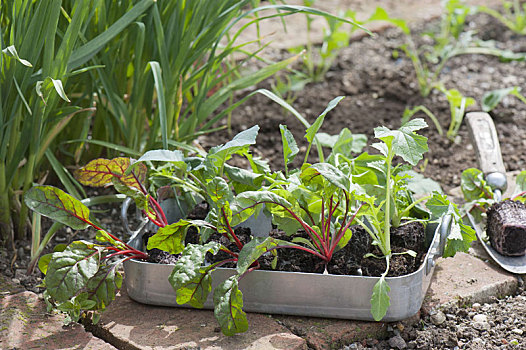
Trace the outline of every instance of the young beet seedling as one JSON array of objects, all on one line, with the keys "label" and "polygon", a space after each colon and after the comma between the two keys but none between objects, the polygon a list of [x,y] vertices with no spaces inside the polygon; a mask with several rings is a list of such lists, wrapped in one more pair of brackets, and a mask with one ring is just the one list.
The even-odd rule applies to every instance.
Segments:
[{"label": "young beet seedling", "polygon": [[[29,190],[25,196],[27,206],[38,213],[77,230],[85,229],[90,226],[98,231],[96,239],[99,243],[93,243],[85,241],[75,241],[68,246],[55,248],[55,252],[43,256],[39,262],[39,268],[46,275],[42,284],[46,287],[44,294],[49,305],[68,314],[70,321],[77,321],[83,313],[91,312],[93,322],[97,322],[102,311],[114,300],[117,290],[121,287],[122,277],[116,268],[124,261],[130,259],[147,259],[149,255],[133,248],[99,226],[91,216],[88,208],[78,200],[59,189],[49,186],[35,186]],[[77,179],[83,184],[98,187],[113,184],[118,191],[134,198],[136,204],[152,222],[161,227],[166,226],[166,218],[158,203],[145,191],[146,167],[142,163],[126,174],[131,162],[129,158],[116,158],[111,160],[105,159],[95,159],[76,172]],[[122,259],[115,260],[118,256]]]},{"label": "young beet seedling", "polygon": [[[166,250],[169,247],[161,242],[177,242],[174,252],[181,252],[187,225],[196,225],[216,230],[236,243],[240,253],[232,252],[218,242],[209,242],[203,245],[188,244],[182,251],[182,256],[177,262],[169,279],[177,294],[177,303],[182,304],[187,303],[198,308],[202,307],[211,291],[211,272],[216,268],[229,262],[237,262],[237,273],[219,285],[214,292],[215,315],[224,334],[229,335],[246,331],[248,327],[246,316],[242,309],[243,304],[242,295],[237,283],[247,273],[259,267],[258,258],[265,253],[281,248],[299,249],[318,257],[326,264],[330,261],[335,251],[342,248],[349,240],[352,234],[350,226],[359,210],[353,208],[354,201],[352,186],[348,178],[338,169],[327,163],[321,163],[305,167],[300,176],[294,176],[299,183],[294,183],[283,180],[274,182],[275,187],[268,190],[246,191],[234,197],[227,191],[215,192],[214,196],[222,199],[216,203],[218,210],[207,218],[208,222],[216,216],[215,224],[180,221],[173,226],[180,228],[169,237],[157,234],[150,239],[149,246]],[[302,228],[310,239],[296,237],[292,242],[271,238],[254,238],[248,243],[243,245],[237,238],[232,227],[261,211],[264,204],[281,227],[294,232]],[[206,263],[206,253],[216,254],[221,250],[229,254],[232,258],[211,264]],[[224,190],[225,186],[215,186]]]}]

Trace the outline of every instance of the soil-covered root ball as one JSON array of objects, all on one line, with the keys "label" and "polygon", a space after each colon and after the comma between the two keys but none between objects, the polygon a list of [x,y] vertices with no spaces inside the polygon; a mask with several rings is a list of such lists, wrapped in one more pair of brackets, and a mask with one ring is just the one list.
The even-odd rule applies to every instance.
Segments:
[{"label": "soil-covered root ball", "polygon": [[505,200],[505,201],[493,204],[487,211],[487,225],[486,230],[493,248],[502,255],[511,256],[521,256],[526,254],[526,205],[517,201]]}]

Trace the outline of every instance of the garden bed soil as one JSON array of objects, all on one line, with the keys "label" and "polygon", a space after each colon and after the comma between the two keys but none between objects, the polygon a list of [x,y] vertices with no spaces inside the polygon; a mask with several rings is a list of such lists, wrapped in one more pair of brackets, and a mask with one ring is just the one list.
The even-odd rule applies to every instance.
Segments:
[{"label": "garden bed soil", "polygon": [[[450,119],[449,105],[443,94],[435,90],[426,99],[420,96],[412,63],[402,52],[395,58],[392,52],[406,42],[398,29],[388,29],[380,35],[354,42],[342,51],[322,82],[307,84],[301,91],[289,93],[286,97],[291,98],[293,107],[312,123],[332,99],[338,96],[347,96],[326,117],[320,131],[336,136],[346,126],[354,134],[362,133],[367,135],[370,143],[374,142],[373,128],[384,125],[389,128],[399,128],[404,109],[424,105],[436,115],[444,132],[448,130]],[[306,149],[305,128],[297,119],[277,104],[262,95],[255,95],[232,113],[232,134],[225,130],[200,137],[198,142],[207,149],[228,140],[234,135],[256,124],[260,126],[256,145],[252,148],[254,154],[270,161],[272,170],[284,169],[279,124],[285,124],[294,135],[301,150],[293,165],[298,166]],[[526,87],[526,62],[501,62],[496,57],[484,55],[463,55],[452,58],[446,65],[440,77],[447,89],[456,88],[464,95],[476,99],[476,105],[469,107],[468,111],[479,111],[483,94],[492,90],[515,86]],[[475,154],[468,135],[467,127],[463,124],[454,143],[439,134],[431,121],[423,113],[414,116],[425,118],[430,127],[421,132],[428,138],[429,150],[416,169],[441,184],[446,192],[459,185],[462,171],[470,167],[477,167]],[[498,133],[506,171],[524,170],[526,166],[526,105],[514,97],[507,96],[491,113]],[[468,20],[468,27],[477,31],[479,37],[485,40],[496,40],[499,48],[512,50],[516,52],[526,52],[526,37],[514,34],[488,15],[480,14]],[[437,21],[414,28],[414,32],[436,29]],[[276,60],[291,56],[287,51],[274,52]],[[317,156],[315,151],[311,151],[309,161],[316,162]],[[271,82],[264,82],[258,87],[272,89]],[[369,152],[378,152],[370,147]]]}]

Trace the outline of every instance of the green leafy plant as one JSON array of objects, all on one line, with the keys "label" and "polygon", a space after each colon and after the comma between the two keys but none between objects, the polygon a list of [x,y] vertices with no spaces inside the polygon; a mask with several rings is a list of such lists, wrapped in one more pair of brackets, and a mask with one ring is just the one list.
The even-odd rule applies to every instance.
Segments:
[{"label": "green leafy plant", "polygon": [[[0,8],[0,145],[0,228],[2,240],[9,245],[15,239],[14,230],[18,232],[16,239],[25,237],[28,226],[28,210],[22,199],[22,194],[32,186],[34,181],[41,182],[46,178],[45,173],[52,169],[60,181],[75,198],[79,199],[86,196],[58,158],[59,144],[65,138],[73,139],[81,137],[81,128],[72,126],[88,123],[95,110],[83,93],[89,84],[88,73],[97,67],[84,65],[110,41],[121,33],[124,28],[147,10],[155,2],[151,0],[138,1],[130,11],[116,18],[119,22],[111,25],[106,23],[104,34],[90,39],[85,38],[95,7],[94,2],[89,0],[75,1],[34,1],[25,0],[3,2]],[[32,236],[33,255],[40,242],[39,218],[36,214]],[[67,153],[76,153],[80,149],[64,144],[61,150]]]},{"label": "green leafy plant", "polygon": [[503,7],[502,12],[486,6],[477,6],[476,10],[480,12],[486,13],[495,18],[515,33],[523,35],[526,34],[526,4],[522,3],[518,0],[511,1],[502,1]]},{"label": "green leafy plant", "polygon": [[[476,168],[468,168],[462,172],[461,179],[461,188],[465,202],[464,210],[472,215],[478,223],[480,222],[486,211],[489,207],[497,201],[495,197],[495,191],[487,182],[482,171]],[[501,198],[506,199],[517,200],[522,202],[526,202],[526,171],[521,171],[516,178],[516,185],[515,192],[508,198]]]},{"label": "green leafy plant", "polygon": [[524,103],[526,103],[526,97],[520,93],[522,88],[515,86],[513,87],[493,90],[488,92],[483,95],[481,103],[483,112],[488,112],[492,111],[502,100],[506,96],[510,95],[514,96]]},{"label": "green leafy plant", "polygon": [[[84,241],[75,241],[67,246],[56,246],[55,252],[43,256],[38,263],[40,270],[46,275],[42,283],[46,288],[44,295],[49,306],[64,312],[69,316],[68,321],[77,321],[82,315],[91,314],[94,322],[98,321],[101,312],[111,303],[122,283],[122,277],[117,267],[127,259],[147,259],[149,255],[130,246],[111,233],[101,228],[85,204],[59,189],[51,186],[34,186],[25,195],[25,202],[28,207],[40,214],[48,217],[63,225],[79,230],[91,227],[98,231],[95,243]],[[167,226],[166,218],[159,204],[147,192],[144,185],[147,170],[143,163],[133,167],[127,175],[126,172],[131,163],[130,158],[117,158],[110,160],[101,158],[93,160],[77,172],[77,177],[82,184],[98,187],[112,185],[120,192],[134,198],[136,204],[152,222],[162,228]]]},{"label": "green leafy plant", "polygon": [[[401,171],[407,169],[402,162],[393,167],[393,159],[398,156],[411,165],[415,166],[427,150],[427,138],[414,132],[428,126],[422,119],[417,118],[404,124],[397,130],[390,130],[384,127],[375,128],[375,137],[383,142],[371,145],[380,151],[380,155],[366,165],[374,176],[363,176],[356,179],[357,183],[364,186],[368,195],[364,199],[365,204],[363,215],[367,220],[367,224],[363,219],[357,219],[358,223],[367,231],[373,240],[373,244],[377,245],[383,256],[371,258],[384,258],[386,262],[386,269],[374,287],[371,302],[371,312],[376,320],[383,318],[389,306],[389,300],[388,293],[390,289],[385,279],[389,271],[390,266],[389,262],[393,254],[391,247],[391,227],[398,227],[413,221],[429,220],[429,214],[418,207],[420,203],[427,201],[427,207],[435,219],[447,214],[451,215],[455,224],[460,226],[459,235],[451,234],[446,245],[445,255],[454,255],[455,250],[466,250],[474,236],[470,228],[461,224],[461,218],[458,209],[448,201],[447,197],[436,192],[431,195],[425,196],[415,201],[407,185],[408,175]],[[458,247],[454,244],[459,239],[464,244]],[[405,254],[415,255],[413,251],[406,251]]]},{"label": "green leafy plant", "polygon": [[475,104],[475,100],[472,98],[463,96],[461,92],[456,89],[447,89],[440,83],[436,88],[444,94],[447,99],[449,103],[450,109],[450,121],[448,130],[446,134],[449,139],[454,142],[458,134],[459,129],[462,124],[465,113],[468,107]]}]

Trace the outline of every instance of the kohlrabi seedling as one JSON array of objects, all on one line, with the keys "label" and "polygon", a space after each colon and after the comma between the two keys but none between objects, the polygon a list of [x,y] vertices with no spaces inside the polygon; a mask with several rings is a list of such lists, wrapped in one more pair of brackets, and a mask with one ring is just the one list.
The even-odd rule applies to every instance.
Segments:
[{"label": "kohlrabi seedling", "polygon": [[[365,186],[368,195],[364,199],[366,204],[362,209],[367,222],[360,218],[356,219],[369,234],[373,240],[373,244],[378,246],[383,256],[379,257],[370,256],[370,258],[385,258],[387,268],[374,287],[371,302],[371,312],[376,320],[382,319],[389,306],[389,294],[390,289],[385,279],[389,271],[390,258],[394,254],[391,249],[391,227],[398,227],[406,223],[413,221],[429,220],[429,215],[419,208],[420,204],[427,201],[428,208],[437,219],[447,212],[453,216],[454,223],[459,223],[461,218],[457,208],[450,204],[446,197],[436,192],[432,194],[415,200],[408,186],[408,175],[401,171],[408,169],[404,162],[399,162],[395,165],[393,161],[397,156],[412,166],[416,166],[428,149],[427,138],[415,132],[427,126],[424,120],[418,118],[409,121],[396,130],[391,130],[385,127],[379,127],[375,129],[375,137],[383,142],[371,145],[380,151],[381,155],[375,157],[373,161],[366,163],[365,167],[359,169],[367,169],[374,174],[376,179],[369,176],[355,177],[355,181]],[[456,239],[467,240],[472,237],[469,226],[461,226],[464,235],[448,237],[452,241]],[[441,206],[436,205],[432,211],[429,207],[429,203],[442,203]],[[409,250],[404,252],[414,256],[415,252]]]}]

